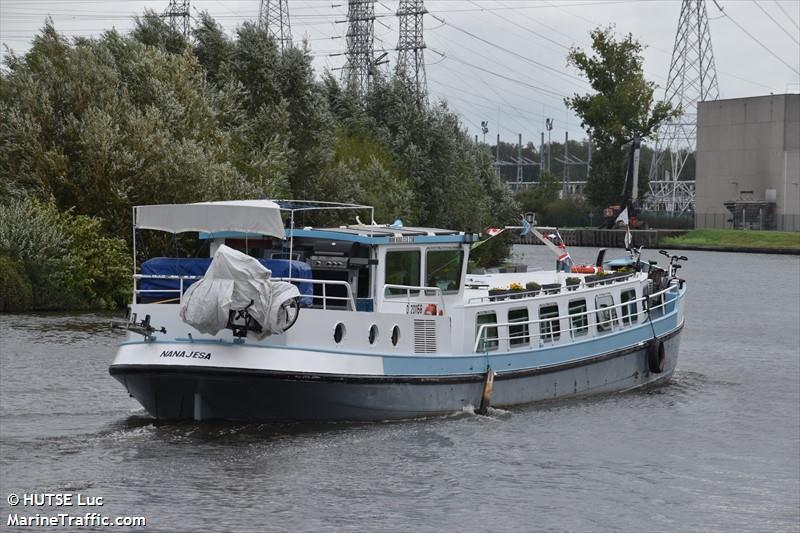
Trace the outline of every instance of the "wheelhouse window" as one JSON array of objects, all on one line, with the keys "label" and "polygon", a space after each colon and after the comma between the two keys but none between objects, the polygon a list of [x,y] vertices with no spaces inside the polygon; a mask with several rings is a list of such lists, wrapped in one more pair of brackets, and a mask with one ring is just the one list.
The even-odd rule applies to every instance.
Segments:
[{"label": "wheelhouse window", "polygon": [[508,321],[511,325],[509,327],[510,347],[520,346],[529,344],[530,338],[528,321],[529,317],[528,308],[511,309],[508,314]]},{"label": "wheelhouse window", "polygon": [[597,329],[600,333],[611,331],[617,319],[616,309],[609,309],[614,306],[614,301],[612,295],[608,293],[604,293],[596,296],[596,300],[595,303],[597,311],[596,315],[597,321]]},{"label": "wheelhouse window", "polygon": [[588,315],[584,313],[587,311],[586,299],[570,300],[568,306],[568,313],[570,316],[570,325],[573,338],[585,335],[588,333]]},{"label": "wheelhouse window", "polygon": [[[419,249],[413,250],[403,250],[387,251],[385,262],[385,283],[393,285],[420,286],[421,260],[421,253]],[[407,295],[408,291],[404,289],[394,289],[390,288],[387,292],[388,295]],[[412,296],[418,294],[418,291],[411,291]]]},{"label": "wheelhouse window", "polygon": [[636,300],[636,293],[635,289],[621,291],[621,303],[624,304],[621,308],[622,321],[623,325],[635,324],[638,319],[638,308]]},{"label": "wheelhouse window", "polygon": [[558,320],[559,312],[558,305],[554,303],[540,306],[539,315],[540,321],[541,342],[554,342],[560,339],[560,321]]},{"label": "wheelhouse window", "polygon": [[485,327],[481,335],[481,326],[487,324],[497,324],[496,313],[492,312],[490,313],[481,313],[476,316],[476,338],[482,335],[481,340],[478,344],[478,351],[488,351],[497,350],[499,345],[498,336],[498,330],[496,326],[492,327]]},{"label": "wheelhouse window", "polygon": [[426,286],[431,287],[438,287],[443,293],[448,292],[455,292],[459,290],[463,260],[463,250],[459,249],[453,249],[451,250],[428,250],[426,256]]}]

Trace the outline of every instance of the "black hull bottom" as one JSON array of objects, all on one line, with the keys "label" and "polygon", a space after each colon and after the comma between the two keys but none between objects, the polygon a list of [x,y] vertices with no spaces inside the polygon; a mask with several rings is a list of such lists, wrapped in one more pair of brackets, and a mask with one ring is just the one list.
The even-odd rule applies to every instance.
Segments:
[{"label": "black hull bottom", "polygon": [[[440,377],[376,377],[301,375],[265,371],[176,366],[113,365],[110,371],[144,407],[151,415],[159,419],[218,419],[261,422],[276,421],[346,421],[400,419],[454,413],[467,407],[480,405],[483,383],[483,375]],[[663,383],[671,377],[677,362],[680,333],[679,329],[664,337],[665,358],[663,372],[653,373],[648,368],[646,347],[636,347],[597,356],[583,362],[498,375],[495,379],[491,405],[505,407],[545,400],[607,393]]]}]

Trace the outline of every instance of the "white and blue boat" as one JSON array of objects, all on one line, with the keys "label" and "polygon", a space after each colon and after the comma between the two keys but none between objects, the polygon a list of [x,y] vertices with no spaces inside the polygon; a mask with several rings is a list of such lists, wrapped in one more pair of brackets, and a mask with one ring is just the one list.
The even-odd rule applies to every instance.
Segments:
[{"label": "white and blue boat", "polygon": [[342,213],[361,210],[373,217],[369,206],[289,201],[251,201],[145,206],[134,208],[134,258],[151,231],[196,235],[207,252],[200,258],[160,257],[134,263],[134,292],[128,320],[120,325],[129,331],[110,367],[110,373],[157,419],[215,419],[265,421],[398,419],[451,413],[470,408],[506,407],[538,401],[625,391],[669,381],[677,365],[686,285],[677,275],[679,257],[673,255],[667,268],[639,260],[638,253],[607,266],[602,276],[592,267],[550,271],[468,274],[468,259],[480,235],[443,229],[362,223],[322,228],[301,225],[310,212]]}]

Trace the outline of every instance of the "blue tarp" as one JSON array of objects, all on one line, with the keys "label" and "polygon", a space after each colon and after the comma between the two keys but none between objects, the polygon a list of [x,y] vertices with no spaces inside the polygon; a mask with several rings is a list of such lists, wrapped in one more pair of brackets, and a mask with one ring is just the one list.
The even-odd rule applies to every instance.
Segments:
[{"label": "blue tarp", "polygon": [[[200,277],[204,276],[211,262],[212,258],[179,258],[157,257],[145,261],[141,267],[141,275],[150,275],[195,276]],[[272,277],[288,277],[291,262],[292,278],[312,279],[311,267],[306,263],[299,261],[291,261],[283,259],[259,259],[258,261],[272,272]],[[177,298],[180,287],[180,280],[174,279],[146,279],[140,279],[139,290],[156,291],[143,293],[142,297],[164,299]],[[301,305],[308,306],[312,305],[313,287],[311,283],[299,282],[295,284],[303,296],[300,301]],[[184,292],[192,284],[198,280],[184,280],[183,288]]]}]

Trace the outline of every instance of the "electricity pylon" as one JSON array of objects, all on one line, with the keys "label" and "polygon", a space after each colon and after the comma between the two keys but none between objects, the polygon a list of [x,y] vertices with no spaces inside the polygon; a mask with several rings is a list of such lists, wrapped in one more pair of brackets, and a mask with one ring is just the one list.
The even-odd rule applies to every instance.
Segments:
[{"label": "electricity pylon", "polygon": [[399,19],[399,35],[397,47],[398,52],[396,69],[397,75],[406,79],[419,100],[424,100],[427,93],[424,53],[425,45],[423,37],[423,17],[427,12],[424,6],[424,0],[400,0],[397,15]]},{"label": "electricity pylon", "polygon": [[370,77],[375,67],[374,48],[374,23],[375,17],[374,10],[375,0],[348,0],[348,11],[347,15],[348,25],[346,37],[347,47],[346,52],[347,62],[344,68],[344,75],[348,84],[353,84],[360,95],[364,95],[369,91]]},{"label": "electricity pylon", "polygon": [[176,32],[180,33],[186,39],[188,39],[190,27],[189,23],[190,19],[190,4],[189,0],[170,0],[168,6],[161,16],[168,19],[167,24]]},{"label": "electricity pylon", "polygon": [[[682,114],[662,125],[658,132],[649,176],[651,183],[651,197],[647,202],[674,212],[677,208],[676,195],[678,187],[676,182],[685,177],[687,161],[696,148],[697,126],[697,103],[702,101],[719,99],[719,91],[705,0],[683,0],[672,56],[665,94],[665,100],[682,110]],[[664,182],[674,182],[672,187],[664,187]]]},{"label": "electricity pylon", "polygon": [[273,37],[280,48],[282,50],[292,46],[292,40],[288,4],[288,0],[261,0],[260,4],[258,24],[267,30],[269,35]]}]

